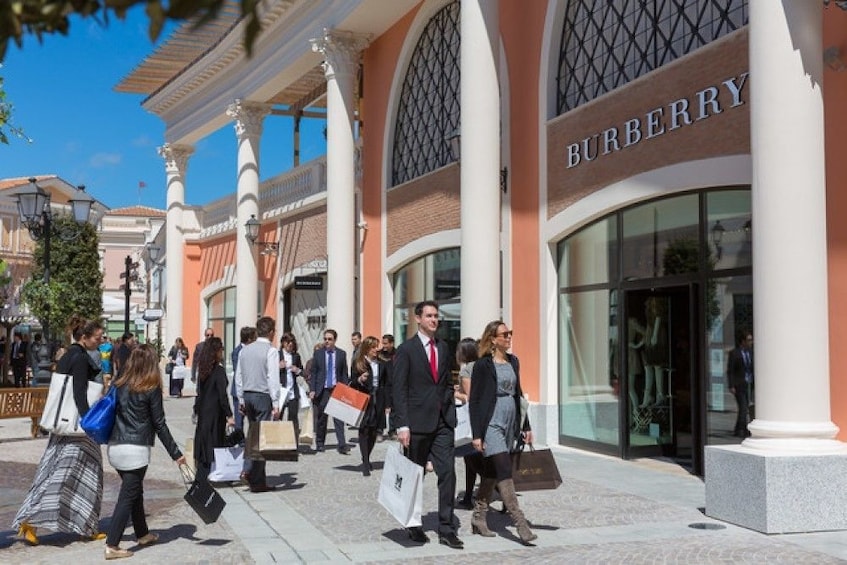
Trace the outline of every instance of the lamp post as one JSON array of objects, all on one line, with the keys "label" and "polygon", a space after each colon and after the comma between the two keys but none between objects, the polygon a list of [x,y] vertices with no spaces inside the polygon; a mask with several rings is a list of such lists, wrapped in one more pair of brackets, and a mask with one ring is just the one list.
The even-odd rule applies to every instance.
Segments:
[{"label": "lamp post", "polygon": [[[18,210],[21,223],[26,226],[32,238],[36,240],[43,239],[44,265],[43,281],[47,286],[50,281],[50,257],[53,219],[52,214],[50,193],[38,186],[35,178],[30,177],[28,186],[16,192]],[[73,197],[69,201],[74,219],[80,225],[88,222],[91,209],[94,199],[84,191],[84,186],[80,185]],[[49,323],[45,318],[42,329],[46,340],[49,335]],[[78,230],[76,233],[61,235],[68,240],[75,239],[79,234]]]}]

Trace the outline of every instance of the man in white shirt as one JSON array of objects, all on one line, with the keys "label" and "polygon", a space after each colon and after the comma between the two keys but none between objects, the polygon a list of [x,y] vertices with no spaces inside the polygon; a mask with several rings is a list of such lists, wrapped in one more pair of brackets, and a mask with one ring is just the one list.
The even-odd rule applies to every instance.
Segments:
[{"label": "man in white shirt", "polygon": [[244,346],[240,352],[235,376],[237,396],[239,400],[239,408],[248,420],[249,424],[247,447],[245,454],[242,477],[249,485],[251,492],[266,492],[274,489],[266,483],[265,460],[253,460],[253,450],[257,448],[258,440],[258,422],[277,419],[280,410],[279,351],[271,344],[275,331],[275,321],[269,317],[262,317],[256,322],[257,340]]}]

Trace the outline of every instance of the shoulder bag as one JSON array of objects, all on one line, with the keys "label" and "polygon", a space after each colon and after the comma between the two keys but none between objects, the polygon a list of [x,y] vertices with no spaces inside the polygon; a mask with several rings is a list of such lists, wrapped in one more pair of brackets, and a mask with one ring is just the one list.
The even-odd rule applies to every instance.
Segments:
[{"label": "shoulder bag", "polygon": [[90,438],[99,444],[108,444],[114,425],[116,416],[117,400],[116,387],[112,386],[106,395],[92,405],[88,412],[83,416],[80,422],[81,427]]},{"label": "shoulder bag", "polygon": [[[85,432],[80,426],[80,417],[73,396],[73,376],[54,372],[51,379],[50,386],[39,426],[50,433],[61,435],[85,436]],[[103,385],[89,380],[87,396],[90,407],[101,397]]]}]

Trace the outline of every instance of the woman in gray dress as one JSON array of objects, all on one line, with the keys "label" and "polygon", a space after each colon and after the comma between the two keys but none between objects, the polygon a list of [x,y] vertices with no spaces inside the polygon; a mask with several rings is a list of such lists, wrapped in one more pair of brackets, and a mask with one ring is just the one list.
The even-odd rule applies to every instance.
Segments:
[{"label": "woman in gray dress", "polygon": [[491,494],[496,484],[506,508],[516,525],[519,537],[525,545],[538,537],[531,530],[525,517],[518,504],[512,477],[511,454],[520,436],[526,444],[532,444],[533,438],[528,419],[520,423],[520,399],[522,395],[518,358],[507,352],[511,347],[512,332],[500,319],[488,323],[479,341],[479,358],[473,368],[469,407],[474,448],[484,456],[482,479],[474,506],[472,522],[472,531],[486,537],[495,535],[487,528],[486,515]]}]

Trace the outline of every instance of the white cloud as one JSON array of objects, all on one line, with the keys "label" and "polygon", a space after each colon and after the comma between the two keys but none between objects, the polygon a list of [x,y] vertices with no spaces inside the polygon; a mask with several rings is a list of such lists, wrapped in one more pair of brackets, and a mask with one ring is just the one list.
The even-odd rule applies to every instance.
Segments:
[{"label": "white cloud", "polygon": [[119,153],[95,153],[89,160],[90,166],[97,168],[102,168],[116,165],[121,163],[122,159],[122,155]]},{"label": "white cloud", "polygon": [[151,139],[147,134],[143,134],[132,140],[132,145],[136,147],[148,147],[154,144]]}]

